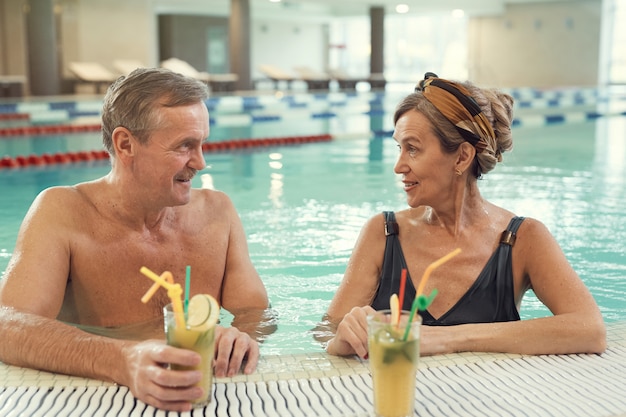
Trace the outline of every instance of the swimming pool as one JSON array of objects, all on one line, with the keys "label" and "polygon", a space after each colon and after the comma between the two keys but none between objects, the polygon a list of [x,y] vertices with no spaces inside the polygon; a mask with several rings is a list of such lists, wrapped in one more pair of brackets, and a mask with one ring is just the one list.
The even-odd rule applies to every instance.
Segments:
[{"label": "swimming pool", "polygon": [[[267,287],[279,328],[262,344],[262,354],[298,353],[322,350],[309,332],[320,320],[339,282],[361,227],[368,218],[382,210],[406,208],[405,196],[393,171],[397,149],[387,133],[391,130],[389,108],[395,97],[369,97],[343,105],[325,103],[329,107],[316,109],[320,117],[305,117],[312,107],[298,106],[275,109],[282,117],[256,124],[241,123],[242,118],[260,114],[257,109],[215,109],[216,121],[212,127],[212,139],[277,136],[330,133],[336,137],[334,141],[291,146],[254,147],[227,152],[206,153],[207,169],[193,181],[198,188],[206,180],[230,195],[240,214],[248,236],[251,257]],[[607,322],[626,320],[626,248],[626,179],[626,117],[593,117],[585,121],[545,124],[536,121],[537,111],[520,109],[521,118],[514,130],[514,151],[504,155],[504,162],[479,183],[484,197],[521,215],[538,218],[548,226],[595,297]],[[88,180],[108,172],[108,163],[103,160],[64,165],[50,165],[0,170],[0,214],[3,224],[0,234],[0,272],[6,268],[22,217],[36,194],[48,186]],[[0,138],[0,155],[61,150],[100,149],[99,134],[94,132],[71,135],[49,135],[42,137]],[[528,294],[522,306],[522,319],[549,314],[533,295]],[[379,132],[379,137],[369,138],[368,131]],[[339,115],[329,116],[328,109],[338,110]]]}]

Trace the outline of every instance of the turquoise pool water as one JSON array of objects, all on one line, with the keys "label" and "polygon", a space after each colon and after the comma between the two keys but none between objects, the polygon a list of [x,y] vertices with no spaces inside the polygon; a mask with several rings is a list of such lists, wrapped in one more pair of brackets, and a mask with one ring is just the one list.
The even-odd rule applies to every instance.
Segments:
[{"label": "turquoise pool water", "polygon": [[[394,141],[388,137],[370,138],[361,129],[389,131],[390,117],[384,105],[378,114],[353,113],[329,119],[268,121],[261,126],[213,126],[212,131],[223,138],[296,134],[343,133],[331,142],[290,146],[257,148],[205,155],[209,167],[193,181],[198,188],[206,180],[230,195],[239,211],[248,236],[251,256],[267,287],[279,329],[262,344],[262,353],[269,354],[321,350],[309,332],[321,318],[339,282],[361,227],[368,218],[382,210],[406,208],[405,196],[393,171],[397,150]],[[626,117],[599,117],[593,121],[551,124],[522,124],[514,128],[515,149],[504,157],[504,162],[482,180],[480,186],[485,197],[521,215],[538,218],[546,224],[562,246],[568,258],[593,293],[607,322],[626,320],[626,248]],[[6,268],[22,217],[38,191],[53,185],[71,184],[100,176],[108,171],[108,163],[100,161],[59,166],[54,165],[0,170],[0,272]],[[84,148],[99,149],[99,135],[93,133],[70,136],[49,136],[45,138],[0,138],[0,155]],[[527,295],[522,307],[522,319],[550,314],[531,293]]]}]

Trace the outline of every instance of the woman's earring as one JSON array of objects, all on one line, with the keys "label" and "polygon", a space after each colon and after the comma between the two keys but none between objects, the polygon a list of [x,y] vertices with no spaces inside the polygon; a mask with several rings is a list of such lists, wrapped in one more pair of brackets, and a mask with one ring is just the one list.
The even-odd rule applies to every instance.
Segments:
[{"label": "woman's earring", "polygon": [[461,176],[463,173],[460,169],[456,168],[458,169],[455,169],[455,172],[457,176]]}]

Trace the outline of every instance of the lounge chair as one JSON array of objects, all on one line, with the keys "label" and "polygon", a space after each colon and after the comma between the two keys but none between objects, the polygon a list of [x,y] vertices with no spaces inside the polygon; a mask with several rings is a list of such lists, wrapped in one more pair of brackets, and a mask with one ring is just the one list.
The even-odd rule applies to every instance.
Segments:
[{"label": "lounge chair", "polygon": [[289,82],[294,81],[295,77],[279,68],[271,65],[265,64],[259,65],[259,71],[269,78],[273,81],[285,81]]},{"label": "lounge chair", "polygon": [[309,90],[328,90],[329,88],[330,77],[327,74],[316,71],[304,66],[297,66],[299,67],[294,67],[294,71],[298,74],[300,79],[306,82]]},{"label": "lounge chair", "polygon": [[208,83],[209,79],[209,74],[206,72],[198,72],[195,68],[185,61],[181,60],[177,58],[170,58],[161,62],[161,67],[165,68],[189,77],[195,78],[199,80],[204,81]]},{"label": "lounge chair", "polygon": [[239,78],[237,74],[231,73],[227,73],[223,74],[209,74],[209,84],[211,91],[218,92],[234,91],[236,83]]},{"label": "lounge chair", "polygon": [[356,85],[358,82],[369,81],[364,78],[353,77],[349,75],[342,69],[335,68],[328,70],[330,77],[338,83],[340,89],[348,89],[352,90],[356,89]]},{"label": "lounge chair", "polygon": [[268,78],[274,83],[274,88],[279,88],[281,83],[286,85],[287,90],[293,81],[297,79],[293,75],[275,66],[267,64],[261,64],[258,68],[261,73]]},{"label": "lounge chair", "polygon": [[68,66],[69,71],[76,77],[78,82],[94,85],[97,93],[101,92],[102,88],[105,87],[105,88],[118,78],[118,76],[99,63],[95,62],[70,62]]},{"label": "lounge chair", "polygon": [[119,59],[113,61],[113,67],[122,75],[128,75],[134,70],[138,68],[144,68],[148,67],[141,62],[142,61],[134,60]]},{"label": "lounge chair", "polygon": [[0,75],[0,97],[23,97],[25,94],[25,87],[28,81],[26,76],[20,75]]},{"label": "lounge chair", "polygon": [[175,58],[170,58],[161,62],[161,67],[169,69],[173,71],[205,82],[208,84],[212,91],[233,91],[236,83],[238,79],[238,75],[233,73],[225,74],[209,74],[208,72],[198,71],[191,65],[185,61]]}]

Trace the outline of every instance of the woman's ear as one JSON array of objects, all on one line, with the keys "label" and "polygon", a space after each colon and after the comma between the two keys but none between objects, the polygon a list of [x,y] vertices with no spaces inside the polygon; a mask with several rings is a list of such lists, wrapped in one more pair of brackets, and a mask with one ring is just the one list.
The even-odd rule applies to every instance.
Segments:
[{"label": "woman's ear", "polygon": [[461,172],[464,172],[470,168],[476,154],[476,148],[468,142],[464,142],[459,146],[457,159],[455,169]]}]

